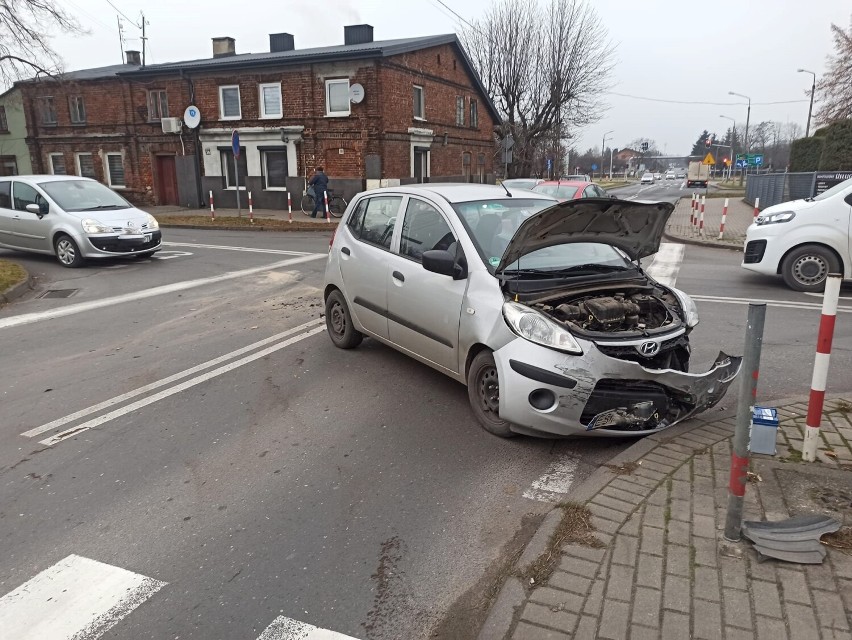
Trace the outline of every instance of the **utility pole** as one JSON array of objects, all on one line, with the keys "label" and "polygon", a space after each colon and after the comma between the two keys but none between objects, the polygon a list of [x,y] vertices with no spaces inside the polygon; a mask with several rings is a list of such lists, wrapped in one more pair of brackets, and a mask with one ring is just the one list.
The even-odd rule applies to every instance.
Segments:
[{"label": "utility pole", "polygon": [[[748,136],[749,123],[750,119],[751,98],[742,94],[729,91],[729,95],[745,98],[748,100],[747,118],[745,130],[745,140],[746,158],[747,158],[750,150],[750,146]],[[743,184],[745,171],[747,170],[748,162],[742,168],[739,183],[741,187]]]},{"label": "utility pole", "polygon": [[804,137],[809,137],[809,130],[812,114],[815,90],[815,82],[816,76],[815,72],[800,68],[796,71],[812,74],[813,78],[812,87],[810,97],[810,103],[807,122],[806,131],[806,136]]},{"label": "utility pole", "polygon": [[601,164],[601,177],[603,176],[605,161],[605,143],[607,139],[606,136],[615,130],[610,130],[612,131],[608,131],[603,135],[602,140]]},{"label": "utility pole", "polygon": [[117,23],[120,45],[121,63],[125,65],[124,39],[123,36],[123,28],[121,23],[121,19],[119,15],[116,15]]},{"label": "utility pole", "polygon": [[146,63],[146,43],[147,39],[146,34],[146,20],[143,11],[141,14],[141,24],[142,34],[141,38],[142,42],[142,67],[145,67]]}]

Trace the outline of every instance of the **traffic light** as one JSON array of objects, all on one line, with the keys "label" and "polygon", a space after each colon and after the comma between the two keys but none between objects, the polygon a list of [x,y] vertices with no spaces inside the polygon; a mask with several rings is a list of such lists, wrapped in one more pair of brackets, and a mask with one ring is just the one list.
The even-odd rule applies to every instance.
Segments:
[{"label": "traffic light", "polygon": [[723,163],[726,167],[730,165],[730,158],[726,157],[724,158],[723,159]]},{"label": "traffic light", "polygon": [[708,136],[705,140],[705,147],[709,149],[711,147],[712,141],[711,137]]}]

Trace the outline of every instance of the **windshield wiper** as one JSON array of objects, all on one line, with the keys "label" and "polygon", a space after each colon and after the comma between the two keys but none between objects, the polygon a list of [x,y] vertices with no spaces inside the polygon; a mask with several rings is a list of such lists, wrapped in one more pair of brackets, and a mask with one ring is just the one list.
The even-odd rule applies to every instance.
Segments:
[{"label": "windshield wiper", "polygon": [[78,211],[90,211],[112,209],[119,209],[128,208],[122,205],[112,204],[106,205],[99,205],[91,207],[81,209]]},{"label": "windshield wiper", "polygon": [[633,265],[627,266],[621,266],[593,263],[589,263],[561,269],[537,269],[533,268],[513,269],[505,269],[503,273],[531,274],[535,275],[558,276],[573,272],[586,271],[628,271],[634,269]]}]

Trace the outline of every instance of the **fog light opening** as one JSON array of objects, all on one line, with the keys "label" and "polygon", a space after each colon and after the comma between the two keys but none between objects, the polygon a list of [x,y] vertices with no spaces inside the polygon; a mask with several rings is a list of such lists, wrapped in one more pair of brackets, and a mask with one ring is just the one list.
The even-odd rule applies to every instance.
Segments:
[{"label": "fog light opening", "polygon": [[556,397],[554,393],[547,389],[536,389],[529,394],[528,399],[531,406],[537,410],[542,411],[546,411],[554,408],[556,404]]}]

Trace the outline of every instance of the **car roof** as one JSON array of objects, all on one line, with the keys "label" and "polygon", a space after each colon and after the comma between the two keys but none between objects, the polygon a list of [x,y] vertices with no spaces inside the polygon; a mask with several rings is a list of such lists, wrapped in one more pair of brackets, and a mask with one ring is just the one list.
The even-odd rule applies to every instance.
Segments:
[{"label": "car roof", "polygon": [[584,187],[595,183],[588,181],[564,180],[558,181],[553,180],[551,181],[545,181],[535,186],[561,186]]},{"label": "car roof", "polygon": [[[458,203],[491,199],[507,199],[506,189],[496,185],[465,183],[424,183],[394,187],[385,187],[362,192],[367,195],[386,193],[417,195],[428,193],[438,196],[451,203]],[[525,190],[523,197],[527,199],[533,198],[535,199],[552,200],[552,197]]]},{"label": "car roof", "polygon": [[0,177],[0,180],[19,180],[38,184],[48,182],[54,182],[74,180],[78,180],[95,181],[91,179],[84,177],[72,175],[31,174],[24,174],[22,175],[8,176]]}]

